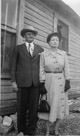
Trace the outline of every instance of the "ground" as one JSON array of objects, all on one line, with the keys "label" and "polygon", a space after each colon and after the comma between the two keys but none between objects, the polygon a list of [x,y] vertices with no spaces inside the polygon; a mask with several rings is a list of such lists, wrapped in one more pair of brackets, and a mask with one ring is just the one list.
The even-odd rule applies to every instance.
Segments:
[{"label": "ground", "polygon": [[[56,129],[58,132],[60,136],[70,136],[68,135],[74,136],[72,135],[80,136],[80,97],[75,97],[77,98],[71,97],[69,101],[69,105],[70,115],[66,117],[62,120],[61,119],[57,125]],[[44,136],[45,132],[46,132],[45,121],[46,120],[41,120],[39,119],[37,124],[36,135],[36,136],[40,135],[38,136]],[[16,136],[16,132],[17,132],[16,130],[12,130],[12,131],[5,135],[0,135],[1,136]],[[53,124],[50,124],[50,134],[54,135],[53,134]],[[15,127],[16,129],[16,125],[15,123]]]}]

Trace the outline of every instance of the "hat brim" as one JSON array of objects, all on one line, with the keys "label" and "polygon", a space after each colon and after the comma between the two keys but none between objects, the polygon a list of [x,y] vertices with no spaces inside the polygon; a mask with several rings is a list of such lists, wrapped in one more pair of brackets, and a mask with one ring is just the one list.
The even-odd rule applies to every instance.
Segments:
[{"label": "hat brim", "polygon": [[34,37],[35,36],[39,33],[38,32],[33,30],[27,29],[22,29],[21,31],[21,35],[23,38],[26,32],[30,32],[34,33]]}]

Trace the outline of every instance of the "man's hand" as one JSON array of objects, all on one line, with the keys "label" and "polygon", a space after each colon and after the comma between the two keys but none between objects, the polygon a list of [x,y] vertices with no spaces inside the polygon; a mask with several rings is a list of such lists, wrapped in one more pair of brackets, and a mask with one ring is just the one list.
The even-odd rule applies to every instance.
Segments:
[{"label": "man's hand", "polygon": [[17,82],[12,82],[12,87],[13,91],[17,92],[18,91],[18,87],[16,83]]},{"label": "man's hand", "polygon": [[42,100],[46,100],[47,98],[46,99],[46,94],[42,94],[41,97]]}]

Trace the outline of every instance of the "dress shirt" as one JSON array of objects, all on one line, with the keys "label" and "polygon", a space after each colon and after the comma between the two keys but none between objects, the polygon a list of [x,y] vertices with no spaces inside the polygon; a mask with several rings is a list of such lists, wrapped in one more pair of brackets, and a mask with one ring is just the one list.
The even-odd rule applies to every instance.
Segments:
[{"label": "dress shirt", "polygon": [[[29,51],[32,57],[33,54],[34,48],[34,46],[33,42],[31,43],[25,42],[27,43],[25,43],[27,47],[28,52]],[[29,45],[29,44],[30,44],[31,45]],[[30,49],[29,47],[30,46]]]}]

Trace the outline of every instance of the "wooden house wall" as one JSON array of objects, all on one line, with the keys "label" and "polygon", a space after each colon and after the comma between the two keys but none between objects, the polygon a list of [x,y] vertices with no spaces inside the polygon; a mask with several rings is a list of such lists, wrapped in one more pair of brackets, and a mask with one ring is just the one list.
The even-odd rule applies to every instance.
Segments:
[{"label": "wooden house wall", "polygon": [[11,82],[12,81],[8,80],[4,79],[6,80],[1,80],[1,103],[0,107],[1,105],[0,110],[0,115],[5,115],[9,114],[17,112],[16,111],[16,93],[14,92],[13,91],[11,87]]},{"label": "wooden house wall", "polygon": [[71,26],[69,29],[69,44],[70,50],[69,51],[71,56],[69,56],[69,62],[70,66],[71,78],[72,79],[71,82],[71,87],[73,88],[72,91],[74,88],[74,91],[80,91],[80,29],[79,29],[75,26]]},{"label": "wooden house wall", "polygon": [[36,37],[35,42],[41,46],[46,47],[44,48],[49,48],[49,47],[46,42],[46,38],[48,34],[52,32],[52,31],[56,29],[55,26],[57,25],[57,21],[54,20],[59,19],[61,19],[67,26],[68,24],[69,32],[69,53],[70,55],[68,56],[70,68],[71,78],[71,90],[80,90],[80,29],[72,24],[74,24],[74,23],[70,21],[70,23],[68,19],[66,21],[66,16],[64,17],[58,13],[57,14],[55,10],[54,12],[54,9],[49,8],[46,4],[41,3],[40,0],[25,0],[25,4],[24,19],[24,27],[26,27],[28,25],[33,25],[38,32],[38,36]]},{"label": "wooden house wall", "polygon": [[66,17],[64,17],[60,14],[56,12],[55,11],[55,15],[57,19],[58,21],[58,19],[65,23],[68,27],[68,45],[69,49],[68,54],[68,58],[70,67],[71,79],[71,89],[69,90],[74,91],[76,91],[74,92],[79,91],[80,93],[80,26],[72,25],[75,23],[70,21],[69,22],[68,17],[64,16]]},{"label": "wooden house wall", "polygon": [[24,27],[26,28],[27,25],[31,25],[35,27],[35,28],[38,32],[38,34],[35,39],[35,43],[37,43],[37,44],[46,48],[48,48],[48,46],[46,42],[46,38],[48,35],[48,34],[52,32],[54,23],[53,10],[52,10],[47,6],[42,3],[38,0],[25,0],[25,4],[24,19]]}]

